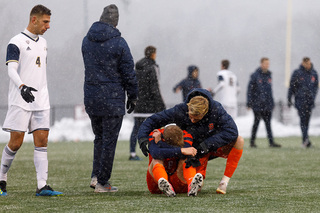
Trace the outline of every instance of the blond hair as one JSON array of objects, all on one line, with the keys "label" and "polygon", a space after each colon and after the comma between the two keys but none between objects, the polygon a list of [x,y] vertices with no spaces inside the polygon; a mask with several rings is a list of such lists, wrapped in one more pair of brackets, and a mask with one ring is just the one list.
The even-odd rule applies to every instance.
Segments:
[{"label": "blond hair", "polygon": [[207,99],[205,97],[201,96],[196,96],[192,98],[191,99],[187,105],[188,105],[189,114],[194,115],[205,115],[208,111],[209,107],[209,103]]},{"label": "blond hair", "polygon": [[170,125],[165,128],[163,134],[163,138],[167,144],[174,146],[181,147],[185,146],[184,145],[184,136],[183,132],[178,126],[174,125]]}]

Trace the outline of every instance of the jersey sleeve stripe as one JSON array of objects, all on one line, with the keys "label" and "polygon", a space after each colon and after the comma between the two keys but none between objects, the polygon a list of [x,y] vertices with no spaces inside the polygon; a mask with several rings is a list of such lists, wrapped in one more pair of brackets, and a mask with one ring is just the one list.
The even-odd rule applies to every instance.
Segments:
[{"label": "jersey sleeve stripe", "polygon": [[19,63],[19,61],[17,60],[8,60],[10,61],[6,61],[6,65],[9,65],[7,64],[11,62],[15,62]]}]

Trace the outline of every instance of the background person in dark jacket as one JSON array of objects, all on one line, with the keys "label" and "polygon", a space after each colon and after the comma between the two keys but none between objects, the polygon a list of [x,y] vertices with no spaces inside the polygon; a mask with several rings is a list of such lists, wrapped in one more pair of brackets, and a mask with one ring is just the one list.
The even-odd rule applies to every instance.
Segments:
[{"label": "background person in dark jacket", "polygon": [[174,92],[177,93],[181,90],[182,90],[183,100],[184,102],[189,92],[193,89],[198,88],[202,88],[201,84],[198,78],[199,74],[199,69],[197,66],[191,65],[188,68],[188,76],[177,84],[173,89]]},{"label": "background person in dark jacket", "polygon": [[298,114],[300,118],[300,124],[302,132],[302,145],[307,148],[311,147],[311,143],[309,139],[308,134],[309,123],[311,115],[312,110],[314,107],[315,99],[317,94],[318,88],[318,74],[313,68],[310,58],[306,57],[302,59],[302,63],[298,69],[294,71],[291,78],[290,85],[288,93],[288,106],[290,107],[292,104],[292,96],[295,96],[295,106],[298,111]]},{"label": "background person in dark jacket", "polygon": [[272,134],[271,125],[272,111],[274,107],[274,103],[272,91],[272,83],[271,72],[267,69],[269,69],[269,58],[262,58],[260,62],[261,62],[261,66],[251,75],[250,80],[248,85],[247,96],[247,107],[252,108],[254,115],[254,123],[252,129],[252,133],[250,143],[250,147],[257,147],[255,143],[256,134],[259,124],[261,117],[265,123],[270,147],[281,147],[281,145],[275,143]]},{"label": "background person in dark jacket", "polygon": [[110,5],[104,8],[99,22],[95,22],[89,30],[88,34],[84,37],[82,45],[82,51],[85,68],[84,97],[85,108],[90,118],[93,131],[95,135],[94,144],[94,158],[93,163],[92,178],[90,186],[95,189],[95,192],[113,192],[119,189],[110,185],[109,180],[111,175],[113,164],[116,145],[124,113],[125,115],[125,92],[128,98],[127,105],[128,113],[131,113],[134,109],[137,98],[137,83],[134,68],[133,59],[126,41],[121,37],[121,33],[116,28],[119,16],[117,5]]},{"label": "background person in dark jacket", "polygon": [[238,136],[237,126],[232,118],[224,109],[221,104],[213,100],[209,91],[198,88],[189,93],[184,103],[179,104],[171,108],[155,114],[145,120],[141,126],[138,133],[138,139],[140,147],[145,156],[148,156],[148,135],[155,129],[160,128],[168,124],[173,123],[190,133],[194,139],[193,144],[200,154],[197,156],[201,164],[199,169],[204,178],[208,160],[218,157],[227,158],[227,162],[225,172],[223,177],[216,192],[219,193],[225,194],[227,185],[235,170],[242,155],[244,141],[241,136]]},{"label": "background person in dark jacket", "polygon": [[156,48],[152,46],[148,46],[145,50],[145,57],[136,63],[136,73],[138,84],[139,91],[137,104],[134,111],[134,126],[131,134],[130,141],[130,155],[129,160],[141,160],[136,154],[136,148],[137,134],[140,126],[147,116],[148,117],[154,113],[161,111],[165,109],[165,105],[162,97],[160,91],[158,75],[159,77],[159,67],[156,63]]}]

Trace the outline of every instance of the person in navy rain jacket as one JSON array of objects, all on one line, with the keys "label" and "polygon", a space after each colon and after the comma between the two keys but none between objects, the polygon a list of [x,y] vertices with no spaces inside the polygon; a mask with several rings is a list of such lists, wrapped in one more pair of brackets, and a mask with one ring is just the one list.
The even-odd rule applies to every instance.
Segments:
[{"label": "person in navy rain jacket", "polygon": [[265,123],[270,147],[281,147],[281,145],[275,143],[272,134],[271,125],[272,111],[274,107],[274,103],[272,91],[272,83],[271,72],[267,69],[269,69],[269,59],[265,57],[261,59],[261,66],[251,75],[250,80],[248,85],[247,96],[247,107],[252,109],[254,114],[254,125],[253,123],[251,138],[250,143],[250,147],[256,148],[255,140],[257,131],[261,117]]},{"label": "person in navy rain jacket", "polygon": [[184,102],[189,92],[193,89],[198,88],[202,88],[201,84],[198,78],[199,74],[199,69],[197,66],[191,65],[188,68],[188,76],[177,84],[173,89],[174,92],[177,93],[181,90],[182,90],[183,100]]},{"label": "person in navy rain jacket", "polygon": [[307,148],[311,147],[311,143],[309,139],[308,134],[309,123],[311,115],[312,110],[315,104],[315,100],[318,90],[318,76],[317,72],[313,68],[310,58],[306,57],[302,59],[302,63],[298,69],[294,71],[291,77],[289,90],[288,91],[288,106],[291,107],[292,103],[292,96],[296,97],[295,98],[295,106],[298,112],[300,119],[300,124],[302,132],[302,143],[303,147]]},{"label": "person in navy rain jacket", "polygon": [[[222,194],[226,194],[226,187],[237,166],[242,154],[244,141],[241,136],[238,136],[237,126],[232,118],[224,109],[221,104],[213,100],[209,90],[198,88],[191,91],[187,96],[185,102],[177,105],[172,108],[162,111],[151,116],[144,121],[140,127],[138,134],[138,140],[140,148],[146,157],[148,154],[148,136],[151,131],[171,123],[174,123],[191,134],[194,140],[193,145],[197,150],[197,158],[200,162],[201,173],[205,179],[205,172],[208,160],[218,157],[227,158],[227,161],[225,173],[216,192]],[[196,165],[199,161],[195,161]],[[193,163],[190,164],[194,167]]]},{"label": "person in navy rain jacket", "polygon": [[119,31],[116,27],[118,23],[119,15],[117,5],[110,5],[105,7],[101,16],[100,21],[93,23],[86,36],[84,37],[82,45],[82,51],[85,68],[84,97],[85,108],[91,120],[92,129],[95,136],[94,143],[94,156],[90,187],[95,188],[95,192],[112,192],[117,191],[117,187],[111,186],[109,182],[112,170],[116,145],[124,113],[125,115],[125,105],[126,93],[128,98],[127,103],[128,114],[133,111],[137,100],[138,91],[133,59],[129,47]]}]

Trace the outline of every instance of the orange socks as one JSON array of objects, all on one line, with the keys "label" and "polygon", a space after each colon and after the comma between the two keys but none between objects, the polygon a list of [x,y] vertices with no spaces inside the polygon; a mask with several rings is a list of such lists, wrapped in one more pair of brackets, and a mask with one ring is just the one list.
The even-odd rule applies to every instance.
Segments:
[{"label": "orange socks", "polygon": [[232,148],[228,156],[227,160],[226,167],[224,175],[230,178],[231,178],[237,167],[239,161],[242,155],[243,151],[243,149],[239,150],[234,148]]},{"label": "orange socks", "polygon": [[155,164],[152,170],[153,176],[156,182],[159,182],[157,181],[161,178],[166,178],[164,179],[168,180],[168,175],[163,165],[158,163],[156,164]]},{"label": "orange socks", "polygon": [[184,179],[187,181],[188,187],[192,181],[193,178],[196,174],[196,169],[193,167],[192,166],[188,168],[185,168],[186,163],[184,163],[183,168],[183,173]]}]

